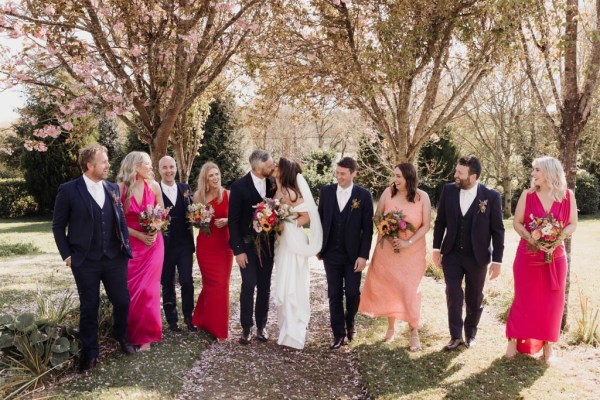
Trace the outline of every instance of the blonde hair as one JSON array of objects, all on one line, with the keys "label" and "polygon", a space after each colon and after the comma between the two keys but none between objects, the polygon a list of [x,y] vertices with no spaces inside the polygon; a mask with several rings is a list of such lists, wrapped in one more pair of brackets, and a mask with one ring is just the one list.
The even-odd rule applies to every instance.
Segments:
[{"label": "blonde hair", "polygon": [[[547,156],[533,159],[532,166],[534,167],[538,167],[544,175],[548,186],[550,190],[550,194],[553,199],[558,202],[562,201],[566,197],[567,184],[564,171],[560,161],[553,157]],[[531,186],[532,189],[539,190],[539,186],[535,185],[532,179]]]},{"label": "blonde hair", "polygon": [[[218,166],[214,163],[209,161],[203,164],[199,173],[197,181],[197,189],[196,193],[198,194],[199,202],[206,205],[206,195],[209,189],[208,180],[208,174],[211,169],[217,169],[220,175],[220,170]],[[218,190],[217,202],[220,203],[223,201],[223,195],[224,189],[221,184]]]},{"label": "blonde hair", "polygon": [[125,156],[121,163],[120,169],[117,178],[117,182],[124,184],[123,191],[125,193],[124,210],[127,211],[130,206],[130,202],[133,191],[131,189],[136,182],[137,176],[136,167],[145,161],[150,160],[150,156],[147,153],[139,151],[132,151]]}]

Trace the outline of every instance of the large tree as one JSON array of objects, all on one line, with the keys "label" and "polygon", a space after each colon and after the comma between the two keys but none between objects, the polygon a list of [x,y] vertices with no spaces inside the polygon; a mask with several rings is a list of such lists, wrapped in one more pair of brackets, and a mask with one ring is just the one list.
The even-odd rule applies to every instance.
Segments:
[{"label": "large tree", "polygon": [[[599,84],[600,61],[600,0],[581,3],[590,9],[580,10],[579,0],[568,0],[557,2],[549,2],[541,0],[532,0],[519,9],[520,24],[519,35],[525,69],[536,96],[540,110],[557,138],[561,161],[565,170],[568,186],[571,190],[575,188],[577,161],[582,135],[592,113],[593,95]],[[566,240],[566,247],[569,266],[571,261],[571,240]],[[570,283],[570,267],[567,272],[566,301],[567,306]],[[566,326],[569,307],[565,307],[562,327]],[[551,96],[544,96],[544,87],[549,87]],[[541,74],[535,74],[536,66],[540,66]]]},{"label": "large tree", "polygon": [[[258,0],[240,0],[234,5],[229,1],[205,0],[29,0],[17,4],[6,2],[0,15],[0,25],[11,38],[23,38],[23,50],[5,59],[0,69],[9,84],[22,84],[39,89],[45,101],[60,104],[59,120],[69,121],[86,114],[91,107],[104,109],[107,116],[119,118],[149,146],[154,164],[166,153],[170,137],[178,133],[173,129],[181,115],[186,115],[195,102],[222,73],[233,57],[260,28],[265,2]],[[70,79],[70,85],[56,87],[47,79],[48,73],[61,69]]]},{"label": "large tree", "polygon": [[421,145],[449,123],[478,83],[497,59],[501,45],[507,42],[511,32],[510,1],[480,0],[353,0],[274,0],[271,5],[274,16],[257,46],[256,54],[262,62],[250,64],[251,72],[259,76],[262,84],[259,93],[268,98],[312,99],[319,104],[329,101],[359,110],[388,144],[391,161],[412,161]]}]

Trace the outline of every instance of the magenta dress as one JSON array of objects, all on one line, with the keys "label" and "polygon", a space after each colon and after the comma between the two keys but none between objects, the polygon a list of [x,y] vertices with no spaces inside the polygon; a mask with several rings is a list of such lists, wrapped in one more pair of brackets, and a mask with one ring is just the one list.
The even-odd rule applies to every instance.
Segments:
[{"label": "magenta dress", "polygon": [[[554,250],[551,263],[545,263],[543,251],[532,252],[527,249],[525,240],[521,238],[513,265],[514,283],[514,299],[507,320],[506,337],[517,339],[519,352],[536,353],[541,347],[543,341],[556,342],[559,337],[561,322],[564,309],[567,262],[564,244]],[[526,199],[524,224],[529,231],[530,215],[537,217],[543,217],[547,215],[539,198],[535,192],[527,195]],[[561,202],[554,202],[549,212],[566,226],[570,220],[570,194],[568,190],[565,197]]]},{"label": "magenta dress", "polygon": [[[128,286],[130,294],[130,303],[127,332],[130,342],[135,345],[139,345],[162,340],[162,324],[160,304],[160,281],[164,256],[164,244],[162,234],[158,233],[155,243],[148,247],[138,239],[130,236],[130,243],[133,257],[128,262]],[[138,231],[143,231],[138,221],[139,215],[150,203],[153,207],[156,203],[155,194],[145,181],[142,203],[138,204],[134,196],[132,196],[129,208],[125,214],[127,226]],[[126,194],[123,190],[123,200]]]}]

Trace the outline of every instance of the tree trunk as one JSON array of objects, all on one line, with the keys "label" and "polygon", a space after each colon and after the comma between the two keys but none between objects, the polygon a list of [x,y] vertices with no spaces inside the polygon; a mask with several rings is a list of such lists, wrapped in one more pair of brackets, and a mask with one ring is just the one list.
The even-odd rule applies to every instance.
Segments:
[{"label": "tree trunk", "polygon": [[510,218],[512,214],[511,210],[512,196],[512,181],[510,176],[504,176],[502,180],[503,195],[504,201],[504,208],[503,210],[504,218]]}]

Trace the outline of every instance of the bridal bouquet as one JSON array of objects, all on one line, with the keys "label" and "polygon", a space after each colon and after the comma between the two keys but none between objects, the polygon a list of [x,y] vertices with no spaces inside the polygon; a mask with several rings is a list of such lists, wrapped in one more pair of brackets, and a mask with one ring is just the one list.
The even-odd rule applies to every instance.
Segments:
[{"label": "bridal bouquet", "polygon": [[[416,228],[410,223],[405,220],[405,215],[401,209],[397,211],[390,211],[384,214],[378,214],[375,218],[375,224],[381,239],[380,244],[383,249],[384,239],[389,238],[396,238],[400,237],[400,233],[404,233],[407,231],[415,232]],[[399,253],[399,249],[394,248],[394,253]]]},{"label": "bridal bouquet", "polygon": [[210,228],[210,223],[214,216],[215,212],[213,206],[209,204],[205,205],[201,203],[196,203],[188,206],[187,218],[190,223],[198,228],[202,232],[209,237],[211,233]]},{"label": "bridal bouquet", "polygon": [[552,263],[552,253],[563,241],[563,236],[562,234],[564,226],[562,221],[557,221],[551,213],[548,213],[548,215],[544,217],[535,217],[531,213],[529,226],[532,238],[536,241],[537,248],[545,253],[544,256],[545,263]]},{"label": "bridal bouquet", "polygon": [[265,198],[263,201],[253,206],[255,209],[253,217],[252,226],[257,235],[255,240],[255,244],[260,262],[261,253],[260,248],[261,238],[265,238],[269,248],[269,252],[271,255],[270,242],[267,237],[272,233],[281,231],[281,224],[288,219],[292,214],[291,207],[277,199]]},{"label": "bridal bouquet", "polygon": [[139,218],[139,223],[146,233],[155,233],[159,231],[165,233],[167,232],[171,217],[170,218],[169,214],[171,207],[165,209],[158,204],[154,207],[149,204],[146,209],[141,212]]}]

